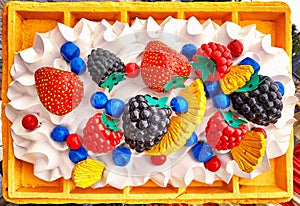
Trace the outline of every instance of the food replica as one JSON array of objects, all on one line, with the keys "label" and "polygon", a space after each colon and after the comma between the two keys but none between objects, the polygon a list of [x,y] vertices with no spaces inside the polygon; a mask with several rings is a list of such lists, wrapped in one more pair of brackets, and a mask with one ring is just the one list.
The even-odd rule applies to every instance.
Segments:
[{"label": "food replica", "polygon": [[[298,100],[294,96],[294,86],[290,73],[290,58],[284,49],[273,46],[271,36],[258,31],[255,24],[242,26],[230,21],[222,21],[221,25],[209,19],[200,23],[195,14],[183,19],[167,16],[158,24],[150,14],[148,18],[136,18],[128,24],[116,20],[110,23],[105,17],[100,21],[88,20],[83,15],[73,28],[59,22],[54,28],[42,33],[35,33],[33,45],[16,53],[8,69],[12,78],[5,94],[8,100],[5,106],[5,116],[11,124],[9,128],[12,150],[15,158],[32,164],[34,168],[25,171],[41,181],[41,187],[58,181],[67,182],[72,188],[70,194],[75,190],[77,195],[83,194],[87,191],[122,191],[128,196],[114,199],[116,202],[130,200],[130,193],[136,188],[146,188],[142,194],[147,194],[147,183],[160,191],[175,190],[177,195],[158,198],[149,201],[176,202],[197,202],[197,199],[179,199],[181,195],[188,194],[195,183],[204,187],[213,185],[217,182],[234,193],[240,193],[243,189],[238,187],[238,178],[247,179],[244,184],[251,181],[269,171],[275,171],[272,159],[285,155],[288,150],[293,123],[294,106]],[[31,4],[13,3],[7,6],[4,15],[10,15],[10,10]],[[111,5],[124,10],[131,4],[103,3],[103,7]],[[251,201],[241,195],[227,201]],[[149,4],[132,4],[137,9]],[[190,7],[186,4],[179,4],[183,9]],[[286,191],[286,199],[290,197],[290,191]],[[63,9],[66,4],[56,4]],[[79,203],[89,200],[79,198]],[[87,202],[98,201],[96,197]],[[285,15],[290,15],[287,7]],[[222,4],[228,7],[235,4]],[[238,4],[242,10],[244,4]],[[274,176],[274,182],[280,181]],[[176,4],[165,4],[171,7]],[[256,4],[265,8],[263,4]],[[10,42],[9,35],[6,41]],[[9,21],[7,27],[9,33]],[[206,6],[211,4],[200,4]]]}]

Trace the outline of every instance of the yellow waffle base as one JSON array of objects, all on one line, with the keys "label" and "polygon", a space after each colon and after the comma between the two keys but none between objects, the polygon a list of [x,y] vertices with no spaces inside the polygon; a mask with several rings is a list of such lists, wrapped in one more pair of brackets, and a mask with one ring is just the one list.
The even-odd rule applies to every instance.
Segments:
[{"label": "yellow waffle base", "polygon": [[46,32],[54,28],[58,22],[73,27],[82,17],[96,22],[105,19],[112,23],[117,21],[132,23],[136,17],[145,18],[151,16],[159,23],[169,16],[181,19],[187,19],[194,15],[202,23],[209,18],[220,25],[228,20],[243,26],[255,23],[260,32],[272,34],[272,45],[284,48],[291,57],[291,20],[289,7],[283,3],[256,3],[252,2],[236,3],[183,3],[179,2],[143,3],[139,2],[133,3],[114,3],[110,2],[100,3],[93,2],[59,3],[10,2],[3,7],[3,73],[2,98],[3,148],[4,152],[3,167],[3,194],[6,200],[16,203],[138,203],[203,203],[207,202],[224,203],[275,203],[288,201],[292,196],[292,150],[293,146],[292,139],[290,148],[284,156],[271,160],[271,170],[251,180],[234,177],[228,185],[220,180],[211,185],[195,182],[185,188],[159,187],[151,181],[140,187],[127,187],[121,190],[108,186],[95,189],[90,188],[84,189],[76,188],[71,180],[60,179],[53,182],[44,182],[33,175],[33,165],[18,160],[14,157],[13,144],[10,132],[11,123],[5,116],[4,110],[5,106],[9,101],[6,95],[8,86],[12,80],[9,72],[16,53],[33,45],[34,36],[36,32]]}]

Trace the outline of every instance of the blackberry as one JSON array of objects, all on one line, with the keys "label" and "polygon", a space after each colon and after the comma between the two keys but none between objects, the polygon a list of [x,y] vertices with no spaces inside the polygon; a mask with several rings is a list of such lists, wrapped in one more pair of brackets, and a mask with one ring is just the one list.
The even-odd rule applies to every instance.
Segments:
[{"label": "blackberry", "polygon": [[107,50],[101,49],[102,48],[93,49],[90,55],[88,55],[87,66],[89,72],[92,77],[92,80],[98,84],[100,86],[111,74],[115,72],[118,73],[124,73],[125,69],[125,66],[121,59],[114,54]]},{"label": "blackberry", "polygon": [[145,150],[149,150],[155,145],[159,143],[163,135],[167,133],[170,122],[170,117],[172,110],[168,108],[163,108],[163,109],[152,106],[149,105],[144,95],[138,95],[131,98],[125,106],[122,117],[123,123],[123,133],[125,137],[125,141],[130,147],[138,152],[142,152]]},{"label": "blackberry", "polygon": [[283,106],[281,93],[279,91],[278,85],[274,83],[270,77],[259,75],[259,82],[266,78],[257,88],[251,91],[241,92],[235,92],[230,95],[231,101],[232,101],[233,109],[237,110],[239,114],[246,118],[247,120],[259,125],[266,126],[272,123],[272,124],[276,123],[279,118],[281,117],[281,113]]}]

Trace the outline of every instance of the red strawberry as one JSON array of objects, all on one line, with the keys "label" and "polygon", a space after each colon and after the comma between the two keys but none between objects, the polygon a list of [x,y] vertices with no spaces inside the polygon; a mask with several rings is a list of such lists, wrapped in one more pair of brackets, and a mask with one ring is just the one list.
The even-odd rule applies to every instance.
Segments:
[{"label": "red strawberry", "polygon": [[[96,114],[90,118],[86,124],[85,128],[83,130],[83,142],[87,150],[89,150],[93,152],[94,153],[105,153],[114,149],[115,149],[122,139],[123,133],[120,131],[115,132],[109,129],[103,124],[102,119],[102,113],[98,113]],[[106,118],[110,119],[109,117]]]},{"label": "red strawberry", "polygon": [[234,147],[239,145],[241,140],[243,139],[247,131],[247,127],[245,124],[241,124],[246,122],[233,116],[232,111],[228,111],[224,116],[220,111],[218,111],[210,118],[207,124],[207,126],[205,130],[206,134],[206,138],[208,143],[212,147],[218,150],[224,150],[231,149]]},{"label": "red strawberry", "polygon": [[143,54],[142,61],[140,68],[142,77],[144,82],[147,87],[155,91],[162,92],[164,91],[164,85],[170,81],[173,77],[178,76],[183,76],[181,77],[189,76],[191,67],[189,62],[187,58],[183,55],[171,48],[165,44],[159,41],[150,41],[146,46],[145,50]]},{"label": "red strawberry", "polygon": [[54,114],[59,115],[64,115],[70,112],[79,105],[83,97],[84,91],[83,84],[77,75],[72,72],[64,71],[57,69],[49,67],[43,67],[38,69],[35,73],[35,80],[37,92],[41,102],[48,111]]}]

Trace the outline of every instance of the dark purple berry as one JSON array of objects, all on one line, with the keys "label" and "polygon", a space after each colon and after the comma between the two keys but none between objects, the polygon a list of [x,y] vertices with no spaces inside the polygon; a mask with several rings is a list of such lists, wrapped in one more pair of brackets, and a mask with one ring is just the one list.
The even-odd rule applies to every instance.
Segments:
[{"label": "dark purple berry", "polygon": [[233,92],[230,96],[232,103],[232,107],[236,110],[249,121],[253,122],[253,123],[265,126],[269,125],[270,123],[274,124],[281,117],[281,113],[283,106],[281,93],[279,92],[278,85],[269,77],[259,75],[259,80],[260,78],[261,83],[258,87],[251,91],[247,92]]},{"label": "dark purple berry", "polygon": [[121,59],[114,54],[108,51],[101,48],[93,49],[90,55],[88,55],[87,66],[89,72],[92,77],[92,80],[98,84],[99,86],[106,81],[106,80],[111,74],[115,72],[118,73],[123,73],[125,70],[125,66]]},{"label": "dark purple berry", "polygon": [[125,143],[129,145],[131,149],[135,150],[138,152],[142,152],[146,150],[149,150],[162,139],[162,136],[167,132],[170,121],[169,117],[172,113],[171,109],[163,109],[155,107],[149,105],[144,96],[145,95],[137,95],[137,96],[130,98],[123,111],[122,122],[123,120],[123,133],[125,137]]}]

